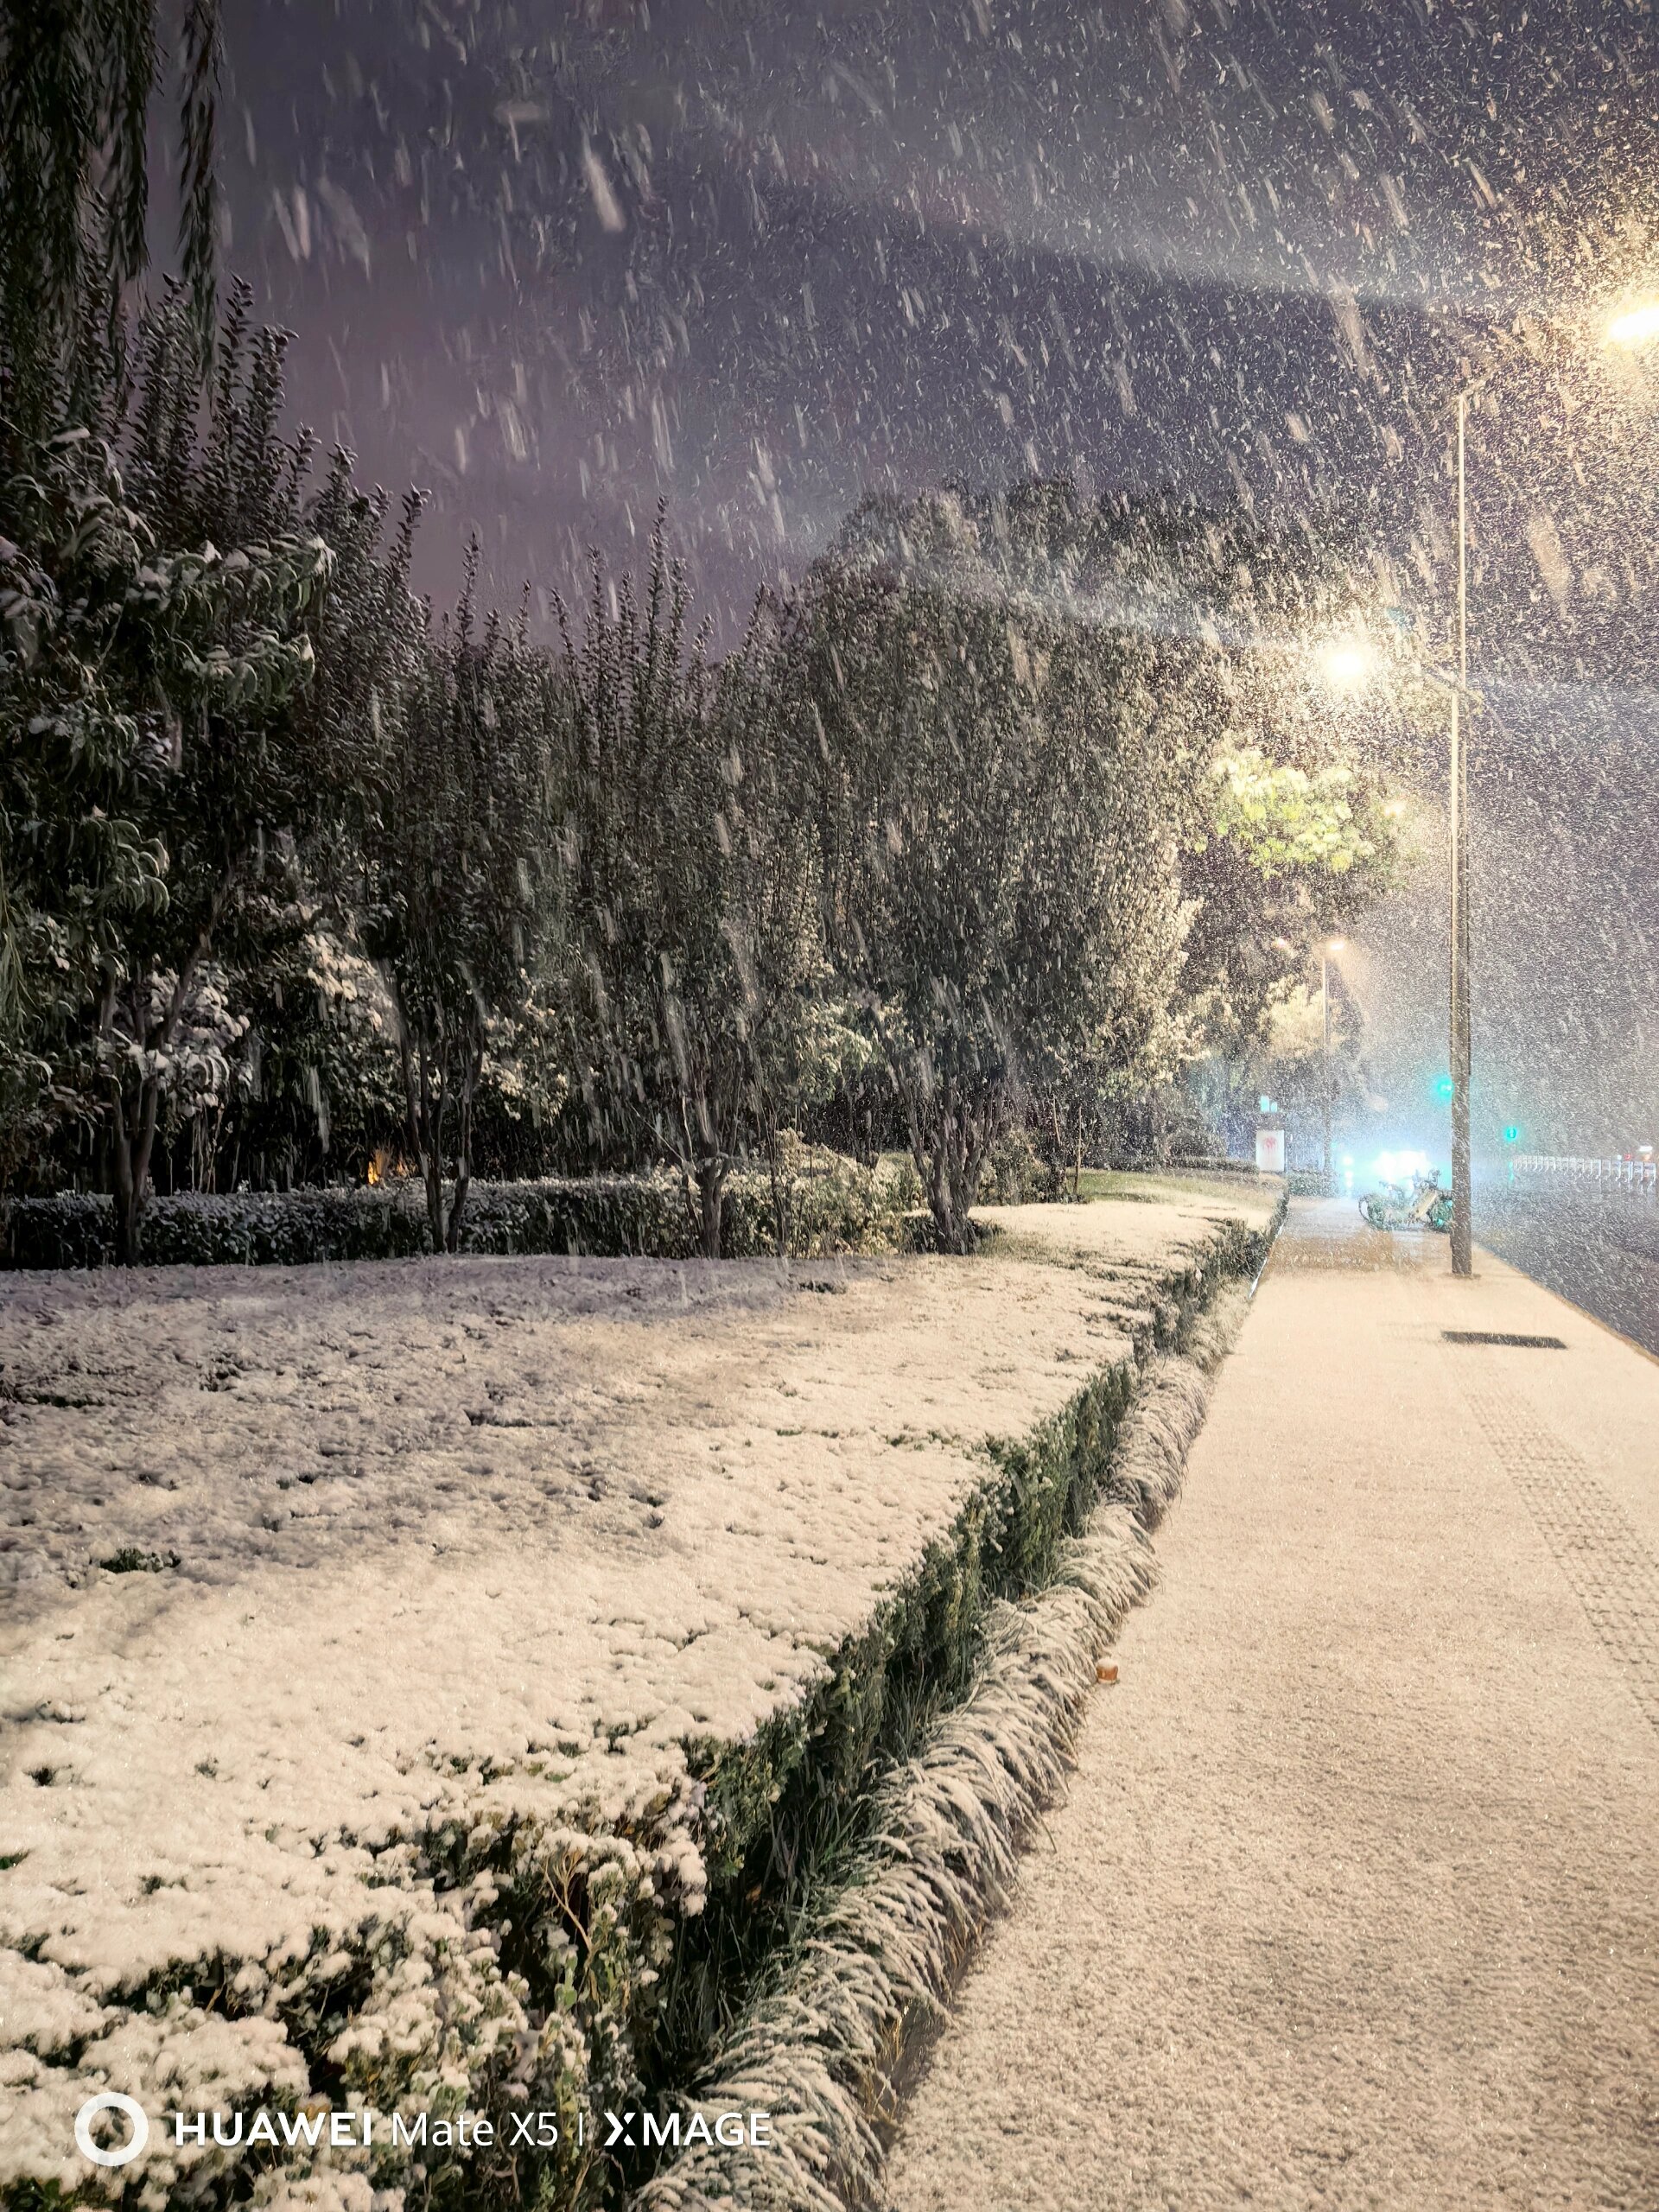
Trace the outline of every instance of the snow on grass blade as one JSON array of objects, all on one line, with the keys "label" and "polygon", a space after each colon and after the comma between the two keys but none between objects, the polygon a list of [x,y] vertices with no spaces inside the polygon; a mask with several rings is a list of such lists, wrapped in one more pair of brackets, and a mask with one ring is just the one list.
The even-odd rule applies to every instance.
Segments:
[{"label": "snow on grass blade", "polygon": [[777,2143],[768,2150],[698,2144],[661,2172],[634,2198],[633,2212],[833,2212],[875,2202],[895,2080],[917,2028],[936,2013],[970,1944],[1007,1895],[1023,1834],[1060,1786],[1101,1651],[1129,1608],[1152,1590],[1156,1569],[1146,1529],[1171,1503],[1208,1402],[1205,1377],[1236,1334],[1244,1300],[1230,1289],[1192,1326],[1185,1356],[1155,1356],[1119,1439],[1103,1500],[1082,1535],[1065,1541],[1049,1587],[1024,1605],[999,1601],[988,1616],[983,1658],[969,1697],[940,1722],[920,1754],[888,1775],[876,1792],[869,1840],[847,1878],[721,2052],[698,2109],[770,2112]]}]

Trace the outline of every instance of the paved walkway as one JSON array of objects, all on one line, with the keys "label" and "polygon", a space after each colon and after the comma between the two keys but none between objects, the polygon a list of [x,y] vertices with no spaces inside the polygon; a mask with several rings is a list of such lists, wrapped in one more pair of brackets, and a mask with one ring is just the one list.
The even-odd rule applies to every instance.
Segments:
[{"label": "paved walkway", "polygon": [[[1121,1683],[1093,1705],[1071,1792],[1027,1857],[1021,1894],[976,1962],[906,2116],[888,2176],[894,2212],[1196,2212],[1218,2207],[1653,2210],[1659,2191],[1659,1364],[1484,1254],[1472,1283],[1445,1275],[1446,1245],[1376,1237],[1343,1205],[1296,1205],[1192,1455],[1185,1496],[1158,1538],[1164,1584],[1120,1638]],[[1560,1337],[1564,1351],[1446,1342],[1446,1330]]]}]

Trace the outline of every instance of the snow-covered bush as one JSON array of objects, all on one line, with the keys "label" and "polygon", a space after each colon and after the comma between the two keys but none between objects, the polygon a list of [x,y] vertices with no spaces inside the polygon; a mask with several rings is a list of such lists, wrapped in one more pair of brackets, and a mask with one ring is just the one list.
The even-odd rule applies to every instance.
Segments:
[{"label": "snow-covered bush", "polygon": [[[146,1265],[277,1265],[409,1256],[431,1249],[429,1217],[420,1185],[391,1183],[371,1188],[316,1188],[221,1195],[185,1193],[151,1201],[143,1223],[141,1253]],[[679,1178],[661,1174],[474,1185],[460,1248],[478,1254],[582,1253],[596,1256],[693,1257],[701,1249],[700,1224]],[[913,1193],[910,1181],[886,1163],[872,1168],[838,1160],[827,1172],[792,1175],[787,1184],[785,1217],[788,1249],[801,1256],[893,1249]],[[31,1268],[96,1267],[111,1262],[117,1251],[115,1212],[109,1198],[88,1192],[15,1200],[5,1214],[0,1265]],[[726,1247],[729,1257],[759,1257],[776,1251],[776,1209],[771,1178],[749,1170],[730,1179],[727,1192]]]},{"label": "snow-covered bush", "polygon": [[[397,2144],[379,2128],[366,2152],[158,2143],[130,2211],[302,2202],[321,2212],[382,2212],[456,2202],[593,2212],[630,2181],[595,2145],[593,2116],[676,2101],[750,1991],[884,1815],[881,1785],[974,1680],[998,1608],[1049,1581],[1111,1474],[1137,1374],[1196,1336],[1218,1279],[1260,1260],[1266,1208],[1255,1198],[1230,1221],[1194,1205],[1180,1234],[1065,1242],[1098,1208],[1058,1217],[1054,1231],[1027,1217],[1024,1294],[1046,1300],[1033,1369],[957,1399],[952,1471],[918,1522],[933,1441],[886,1428],[944,1414],[936,1389],[1008,1355],[1010,1306],[995,1264],[806,1273],[806,1286],[868,1294],[773,1376],[839,1374],[843,1402],[883,1406],[872,1441],[923,1456],[861,1470],[867,1529],[909,1525],[914,1538],[896,1558],[878,1538],[850,1599],[804,1621],[798,1592],[753,1646],[734,1701],[711,1712],[679,1695],[639,1734],[637,1705],[605,1695],[592,1736],[545,1711],[546,1676],[518,1710],[535,1719],[525,1739],[467,1695],[454,1732],[436,1735],[418,1694],[404,1735],[346,1737],[330,1713],[339,1677],[309,1686],[322,1751],[350,1746],[344,1793],[265,1800],[258,1757],[219,1760],[216,1716],[198,1712],[195,1741],[150,1710],[149,1742],[177,1758],[185,1792],[150,1808],[167,1883],[131,1896],[148,1859],[129,1856],[129,1892],[100,1891],[96,1908],[67,1904],[79,1845],[60,1848],[49,1792],[9,1808],[23,1873],[0,1942],[0,2008],[10,2034],[0,2187],[33,2211],[55,2183],[64,2206],[106,2201],[66,2143],[65,2113],[93,2088],[122,2088],[158,2110],[298,2113],[325,2099],[385,2113],[489,2116],[505,2153],[486,2171],[448,2149]],[[245,1461],[220,1459],[221,1441],[264,1418],[250,1451],[314,1408],[416,1428],[467,1370],[448,1464],[474,1470],[474,1408],[489,1402],[501,1416],[496,1473],[505,1495],[517,1466],[542,1496],[546,1431],[494,1390],[526,1370],[524,1410],[576,1409],[543,1370],[549,1337],[496,1338],[519,1301],[541,1321],[562,1268],[459,1270],[451,1301],[437,1269],[331,1283],[27,1285],[14,1312],[33,1321],[42,1297],[114,1325],[90,1362],[66,1339],[14,1366],[16,1417],[87,1443],[86,1406],[105,1402],[111,1353],[121,1362],[120,1412],[101,1432],[128,1461],[175,1404],[128,1395],[133,1297],[226,1315],[219,1294],[290,1318],[287,1344],[214,1407],[199,1455],[206,1484],[171,1507],[204,1535],[222,1488],[244,1491]],[[745,1430],[768,1503],[779,1471],[828,1474],[823,1513],[852,1529],[840,1446],[776,1442],[844,1432],[776,1427],[780,1405]],[[137,1484],[143,1520],[117,1517],[99,1541],[144,1537],[145,1559],[95,1558],[92,1591],[148,1600],[145,1573],[174,1574],[152,1508],[172,1493]],[[87,1847],[129,1797],[89,1733],[75,1749]],[[1129,1470],[1138,1496],[1159,1488],[1186,1408],[1164,1389]],[[699,1289],[765,1306],[746,1344],[779,1359],[778,1288],[767,1271]],[[944,1297],[951,1327],[925,1319],[884,1378],[868,1359],[909,1304]],[[556,2152],[511,2151],[505,2117],[530,2109],[559,2117]],[[518,1600],[534,1609],[559,1590],[558,1548],[533,1546]],[[214,1355],[158,1363],[189,1396],[226,1379]],[[672,1344],[640,1370],[685,1375],[680,1306],[662,1303]],[[618,1393],[566,1439],[573,1468],[622,1403]],[[379,1515],[374,1477],[353,1463],[338,1479],[359,1511]],[[248,1742],[285,1745],[305,1724],[285,1701]],[[266,1380],[299,1359],[309,1379],[272,1414]],[[664,1687],[686,1648],[671,1637],[639,1676]],[[310,1545],[321,1530],[308,1499],[282,1526]],[[409,1470],[414,1487],[447,1491],[441,1456]],[[652,1296],[638,1268],[622,1271],[620,1299]],[[720,1473],[707,1510],[728,1523],[731,1502]],[[623,1453],[656,1417],[649,1388]],[[410,1368],[449,1363],[417,1390]],[[671,1517],[690,1503],[670,1474]]]}]

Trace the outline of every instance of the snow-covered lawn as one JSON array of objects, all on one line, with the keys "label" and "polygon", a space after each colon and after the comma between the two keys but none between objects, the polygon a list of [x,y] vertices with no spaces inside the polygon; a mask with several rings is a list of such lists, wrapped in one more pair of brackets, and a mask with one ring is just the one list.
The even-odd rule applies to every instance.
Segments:
[{"label": "snow-covered lawn", "polygon": [[[571,2018],[538,2011],[502,1946],[502,1890],[581,1877],[588,1910],[607,1852],[621,1922],[696,1910],[705,1878],[690,1743],[741,1741],[810,1690],[986,1480],[988,1439],[1022,1437],[1129,1348],[1164,1283],[1214,1250],[1228,1224],[1266,1224],[1263,1194],[1154,1187],[1143,1201],[1004,1211],[999,1246],[982,1257],[798,1264],[787,1281],[770,1265],[475,1258],[310,1268],[10,1277],[0,1284],[0,1568],[5,1754],[0,1833],[0,2183],[23,2175],[87,2187],[69,2121],[92,2088],[129,2089],[155,2113],[302,2096],[314,2083],[300,2045],[327,2049],[360,2101],[530,2086],[579,2066]],[[142,2171],[149,2198],[206,2184],[227,2154],[157,2142]],[[369,2183],[337,2157],[334,2196],[367,2205]]]}]

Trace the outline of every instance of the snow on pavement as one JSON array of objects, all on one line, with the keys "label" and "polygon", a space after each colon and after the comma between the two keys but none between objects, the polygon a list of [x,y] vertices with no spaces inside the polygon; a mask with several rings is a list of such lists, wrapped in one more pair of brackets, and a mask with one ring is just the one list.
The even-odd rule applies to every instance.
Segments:
[{"label": "snow on pavement", "polygon": [[[1120,1685],[1093,1703],[1068,1797],[1034,1840],[1016,1904],[979,1954],[901,2126],[887,2179],[893,2212],[1116,2212],[1225,2208],[1640,2208],[1659,2200],[1659,1365],[1484,1254],[1473,1283],[1448,1278],[1444,1243],[1378,1240],[1344,1209],[1294,1205],[1160,1539],[1160,1592],[1119,1638]],[[1560,1338],[1566,1350],[1446,1341],[1446,1331]]]}]

